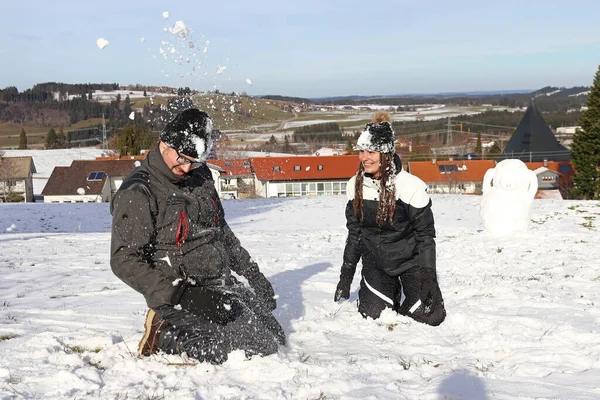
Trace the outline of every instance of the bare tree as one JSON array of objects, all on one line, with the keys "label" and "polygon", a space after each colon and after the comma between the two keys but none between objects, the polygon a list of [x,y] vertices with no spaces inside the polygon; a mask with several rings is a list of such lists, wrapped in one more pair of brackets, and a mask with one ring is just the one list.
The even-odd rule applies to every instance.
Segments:
[{"label": "bare tree", "polygon": [[0,158],[0,195],[3,202],[8,202],[12,197],[15,185],[13,177],[14,173],[14,166],[9,158]]}]

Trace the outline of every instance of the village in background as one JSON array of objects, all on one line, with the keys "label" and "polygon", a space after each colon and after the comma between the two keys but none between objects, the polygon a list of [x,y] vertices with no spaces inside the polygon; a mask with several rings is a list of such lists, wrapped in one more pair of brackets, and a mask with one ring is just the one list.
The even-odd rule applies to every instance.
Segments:
[{"label": "village in background", "polygon": [[387,111],[391,116],[396,136],[395,145],[405,169],[426,182],[430,193],[481,194],[484,173],[502,159],[519,158],[538,176],[538,198],[573,199],[574,171],[570,148],[590,92],[590,87],[560,88],[547,87],[534,92],[420,95],[391,97],[359,97],[308,99],[278,96],[251,97],[244,93],[197,92],[186,88],[146,87],[99,84],[73,85],[47,83],[21,93],[13,87],[0,90],[0,202],[39,201],[50,203],[110,202],[124,179],[140,162],[155,143],[159,131],[175,112],[193,106],[208,111],[215,121],[214,150],[208,163],[221,199],[332,195],[345,195],[347,182],[356,172],[359,162],[353,143],[376,111]]}]

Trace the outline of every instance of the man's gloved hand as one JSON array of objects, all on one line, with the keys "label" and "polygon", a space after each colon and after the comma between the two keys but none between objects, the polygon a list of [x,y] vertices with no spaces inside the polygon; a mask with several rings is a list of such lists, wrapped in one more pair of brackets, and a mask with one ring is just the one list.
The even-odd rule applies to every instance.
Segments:
[{"label": "man's gloved hand", "polygon": [[273,288],[269,280],[263,274],[259,272],[257,275],[248,280],[249,284],[254,290],[257,296],[267,307],[271,311],[275,310],[277,306],[275,297],[275,293]]},{"label": "man's gloved hand", "polygon": [[275,293],[270,282],[260,271],[258,266],[255,262],[251,262],[250,265],[243,274],[254,291],[259,300],[265,305],[267,309],[271,311],[275,310],[277,306],[275,297]]},{"label": "man's gloved hand", "polygon": [[436,271],[430,268],[421,268],[421,284],[420,299],[424,307],[425,313],[432,312],[434,307],[438,302],[438,289],[437,291],[438,285],[437,280]]},{"label": "man's gloved hand", "polygon": [[353,280],[354,272],[350,273],[349,271],[342,271],[334,296],[335,303],[341,299],[349,299],[350,295],[350,288]]}]

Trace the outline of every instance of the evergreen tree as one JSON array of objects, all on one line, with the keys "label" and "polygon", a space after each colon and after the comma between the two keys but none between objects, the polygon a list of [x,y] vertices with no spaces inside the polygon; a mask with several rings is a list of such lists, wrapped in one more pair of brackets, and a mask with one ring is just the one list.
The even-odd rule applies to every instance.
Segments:
[{"label": "evergreen tree", "polygon": [[355,154],[355,152],[352,137],[350,136],[347,141],[346,148],[345,147],[346,154]]},{"label": "evergreen tree", "polygon": [[283,148],[284,153],[291,153],[292,151],[287,135],[285,135],[284,140],[284,150]]},{"label": "evergreen tree", "polygon": [[483,153],[481,137],[481,133],[478,133],[477,136],[477,140],[475,149],[475,153],[479,158],[483,158]]},{"label": "evergreen tree", "polygon": [[63,128],[61,127],[57,135],[56,136],[56,147],[54,148],[66,148],[66,137]]},{"label": "evergreen tree", "polygon": [[46,149],[55,149],[57,144],[57,136],[56,131],[52,128],[51,128],[48,133],[46,137],[45,146]]},{"label": "evergreen tree", "polygon": [[580,121],[581,129],[578,129],[573,138],[573,142],[571,148],[571,156],[575,171],[574,180],[575,187],[574,192],[575,196],[585,199],[600,199],[600,65],[595,76],[593,85],[587,101],[587,105],[588,109],[583,112]]},{"label": "evergreen tree", "polygon": [[27,149],[28,145],[27,137],[24,128],[21,129],[19,145],[18,149]]},{"label": "evergreen tree", "polygon": [[488,158],[493,159],[497,159],[500,154],[502,153],[502,149],[500,147],[497,142],[493,142],[495,143],[493,144],[488,152]]},{"label": "evergreen tree", "polygon": [[124,106],[123,109],[124,113],[124,117],[129,118],[129,116],[131,113],[132,109],[131,105],[131,101],[129,95],[127,95],[124,102]]},{"label": "evergreen tree", "polygon": [[120,155],[135,155],[139,154],[139,149],[136,138],[135,131],[132,125],[128,123],[122,130],[120,137]]}]

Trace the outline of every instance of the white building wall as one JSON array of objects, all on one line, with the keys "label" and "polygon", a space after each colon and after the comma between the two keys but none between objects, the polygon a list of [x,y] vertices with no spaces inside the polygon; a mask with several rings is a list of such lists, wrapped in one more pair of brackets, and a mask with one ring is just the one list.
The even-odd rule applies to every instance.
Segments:
[{"label": "white building wall", "polygon": [[257,179],[255,179],[255,188],[256,196],[259,197],[268,197],[267,188],[268,181],[261,181]]},{"label": "white building wall", "polygon": [[44,196],[44,203],[73,203],[82,202],[86,203],[91,202],[102,202],[102,195],[71,195],[69,196]]}]

